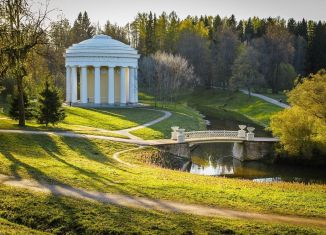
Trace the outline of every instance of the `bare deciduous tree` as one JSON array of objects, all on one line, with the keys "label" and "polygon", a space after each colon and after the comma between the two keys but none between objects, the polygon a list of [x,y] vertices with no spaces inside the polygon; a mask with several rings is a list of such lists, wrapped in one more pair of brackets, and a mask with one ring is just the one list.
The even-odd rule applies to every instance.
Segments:
[{"label": "bare deciduous tree", "polygon": [[31,50],[36,46],[45,42],[45,22],[49,13],[48,8],[48,2],[44,5],[42,10],[40,9],[36,12],[34,12],[32,6],[28,0],[0,0],[0,57],[1,61],[0,70],[0,75],[9,74],[11,76],[16,78],[17,88],[19,95],[19,126],[25,126],[25,118],[24,99],[23,95],[24,87],[23,79],[27,76],[26,60]]},{"label": "bare deciduous tree", "polygon": [[151,56],[142,58],[140,65],[140,76],[141,80],[145,87],[147,87],[151,94],[153,94],[155,98],[155,105],[158,100],[163,102],[175,102],[179,94],[185,91],[185,90],[193,88],[196,83],[198,82],[198,78],[195,76],[193,67],[189,64],[187,60],[180,56],[166,53],[158,52]]}]

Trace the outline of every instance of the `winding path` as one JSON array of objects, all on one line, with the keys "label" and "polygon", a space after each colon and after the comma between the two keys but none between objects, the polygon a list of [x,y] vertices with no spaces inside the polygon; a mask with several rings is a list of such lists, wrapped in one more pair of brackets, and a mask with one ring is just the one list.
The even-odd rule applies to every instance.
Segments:
[{"label": "winding path", "polygon": [[[176,212],[202,216],[217,217],[222,217],[232,219],[240,219],[259,220],[263,222],[283,223],[290,224],[315,226],[321,228],[326,228],[326,220],[321,218],[312,218],[293,216],[287,216],[272,214],[266,214],[250,212],[245,212],[236,210],[192,204],[188,204],[164,200],[157,200],[149,198],[120,194],[106,193],[93,191],[61,185],[51,184],[43,182],[39,182],[34,180],[20,179],[10,176],[0,174],[0,183],[5,185],[23,188],[32,191],[44,193],[48,193],[59,196],[66,196],[84,200],[87,200],[113,204],[126,207],[150,210],[156,210],[175,213]],[[129,132],[153,125],[170,117],[171,113],[167,111],[161,111],[165,114],[157,119],[139,126],[118,131],[114,131],[114,133],[125,135],[131,138],[130,139],[102,136],[79,134],[68,132],[27,131],[25,130],[0,130],[0,133],[15,133],[41,135],[54,135],[78,138],[100,139],[135,144],[140,145],[140,147],[130,149],[115,153],[113,157],[116,161],[130,167],[136,166],[120,159],[118,155],[134,150],[144,148],[144,146],[152,145],[171,140],[143,140],[130,134]]]},{"label": "winding path", "polygon": [[107,193],[86,190],[72,187],[38,182],[33,180],[19,179],[13,177],[0,174],[0,183],[5,184],[3,185],[18,187],[37,192],[48,193],[59,196],[66,196],[84,200],[94,201],[112,204],[126,207],[150,210],[157,210],[165,212],[193,214],[194,215],[213,217],[222,217],[232,219],[236,219],[259,220],[263,222],[284,223],[288,224],[316,226],[317,227],[326,229],[326,220],[319,218],[311,218],[292,216],[286,216],[271,214],[267,214],[247,212],[215,207],[211,207],[193,204],[188,204],[164,200],[158,200],[142,197],[137,197],[128,195]]},{"label": "winding path", "polygon": [[[290,108],[290,106],[284,103],[280,102],[279,101],[274,99],[261,94],[253,93],[251,91],[251,95],[255,97],[257,97],[270,103],[278,106],[284,108]],[[250,93],[246,90],[242,89],[240,89],[241,92],[247,95]]]},{"label": "winding path", "polygon": [[129,133],[129,132],[150,126],[160,122],[168,118],[172,115],[171,112],[163,110],[147,109],[162,112],[164,115],[159,118],[135,127],[114,131],[98,129],[99,130],[111,133],[123,135],[129,137],[129,139],[114,137],[104,136],[98,135],[80,134],[69,131],[61,131],[63,132],[55,131],[42,131],[22,130],[0,129],[0,133],[24,134],[39,135],[54,135],[58,136],[78,138],[95,139],[113,141],[126,143],[135,144],[143,146],[163,144],[173,142],[170,140],[144,140],[140,138]]},{"label": "winding path", "polygon": [[164,120],[168,118],[172,115],[171,112],[163,110],[147,109],[149,110],[158,111],[163,113],[165,114],[161,117],[152,121],[146,123],[138,126],[125,129],[121,130],[113,131],[110,132],[113,133],[123,135],[124,135],[130,138],[131,139],[138,140],[142,140],[141,138],[131,134],[130,132],[133,131],[144,128],[150,126],[151,126]]},{"label": "winding path", "polygon": [[60,132],[42,131],[38,131],[16,130],[10,130],[0,129],[0,133],[22,134],[33,135],[50,135],[68,137],[76,138],[93,139],[97,139],[111,141],[120,142],[124,143],[135,144],[143,146],[147,146],[163,144],[175,143],[176,142],[168,139],[152,140],[144,140],[139,138],[137,139],[129,139],[114,137],[96,135],[80,134],[75,133],[71,132]]}]

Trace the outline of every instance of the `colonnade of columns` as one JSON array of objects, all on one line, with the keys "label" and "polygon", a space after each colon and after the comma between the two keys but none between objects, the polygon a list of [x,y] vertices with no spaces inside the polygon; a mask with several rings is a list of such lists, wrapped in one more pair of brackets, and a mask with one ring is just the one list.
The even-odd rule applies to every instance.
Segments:
[{"label": "colonnade of columns", "polygon": [[[137,68],[131,67],[125,67],[119,66],[120,70],[120,89],[119,87],[120,98],[119,105],[125,105],[128,103],[138,103],[138,83]],[[107,99],[105,102],[101,101],[101,66],[90,66],[94,68],[94,96],[93,98],[94,104],[106,103],[110,105],[114,105],[116,103],[115,98],[115,67],[108,67],[108,72]],[[79,66],[66,66],[66,101],[69,103],[77,103],[78,85],[77,73]],[[83,104],[90,103],[90,98],[88,92],[88,66],[80,66],[80,103]]]}]

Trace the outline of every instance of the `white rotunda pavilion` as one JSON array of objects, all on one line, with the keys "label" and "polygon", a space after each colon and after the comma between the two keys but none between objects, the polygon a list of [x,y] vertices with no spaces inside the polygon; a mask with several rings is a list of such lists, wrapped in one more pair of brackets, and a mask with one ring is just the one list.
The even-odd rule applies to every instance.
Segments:
[{"label": "white rotunda pavilion", "polygon": [[90,105],[117,105],[121,106],[138,104],[138,83],[137,72],[139,55],[135,49],[106,35],[96,35],[92,38],[73,45],[66,50],[65,58],[66,72],[66,102],[75,105],[81,104]]}]

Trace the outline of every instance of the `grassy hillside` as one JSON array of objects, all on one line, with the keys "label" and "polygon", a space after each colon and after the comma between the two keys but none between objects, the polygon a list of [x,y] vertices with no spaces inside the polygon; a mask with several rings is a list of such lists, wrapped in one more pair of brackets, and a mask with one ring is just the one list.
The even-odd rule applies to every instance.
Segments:
[{"label": "grassy hillside", "polygon": [[[133,127],[161,117],[163,114],[159,111],[137,108],[133,109],[125,108],[87,108],[69,107],[65,107],[65,111],[67,116],[65,120],[54,127],[50,126],[48,127],[39,124],[35,121],[27,121],[25,129],[32,130],[68,131],[72,131],[77,133],[101,135],[111,136],[123,138],[123,136],[112,133],[108,131],[123,129]],[[0,113],[0,129],[22,129],[17,125],[17,121],[10,119],[5,113]]]},{"label": "grassy hillside", "polygon": [[0,219],[0,234],[44,234],[13,223],[11,222],[22,224],[31,228],[56,234],[172,234],[251,234],[321,234],[324,232],[320,229],[298,226],[289,226],[281,224],[275,224],[263,223],[258,221],[238,220],[233,220],[222,218],[213,218],[174,213],[167,214],[162,212],[133,209],[106,204],[83,201],[65,197],[56,197],[46,194],[34,193],[24,190],[0,185],[0,216],[8,220]]},{"label": "grassy hillside", "polygon": [[192,106],[200,106],[203,108],[208,109],[212,112],[215,110],[217,113],[221,110],[227,110],[235,112],[241,114],[234,117],[237,119],[241,119],[241,115],[252,120],[258,124],[266,127],[269,125],[270,117],[277,112],[283,110],[281,108],[255,97],[250,97],[240,92],[233,93],[219,89],[213,89],[209,90],[201,89],[197,89],[194,93],[183,98],[185,100]]},{"label": "grassy hillside", "polygon": [[[246,180],[230,179],[219,177],[202,176],[145,165],[131,168],[117,162],[111,157],[114,152],[135,147],[132,145],[98,140],[76,139],[66,137],[48,136],[37,136],[12,134],[0,135],[0,174],[12,175],[21,178],[27,178],[93,190],[127,194],[148,197],[156,199],[166,199],[184,202],[226,207],[247,211],[258,211],[274,213],[325,217],[326,211],[325,185],[307,185],[296,183],[273,183],[269,184],[254,182]],[[146,154],[145,150],[127,154],[123,158],[129,161],[136,159],[138,154]],[[156,150],[149,149],[149,153]]]},{"label": "grassy hillside", "polygon": [[165,105],[164,109],[169,111],[173,114],[171,117],[163,121],[149,127],[140,129],[132,132],[131,133],[144,139],[154,139],[171,138],[171,126],[179,126],[180,128],[184,128],[188,131],[195,130],[205,130],[206,126],[204,121],[199,112],[188,106],[184,104],[178,104],[174,105],[170,103],[169,105]]}]

